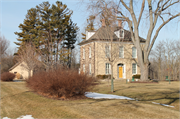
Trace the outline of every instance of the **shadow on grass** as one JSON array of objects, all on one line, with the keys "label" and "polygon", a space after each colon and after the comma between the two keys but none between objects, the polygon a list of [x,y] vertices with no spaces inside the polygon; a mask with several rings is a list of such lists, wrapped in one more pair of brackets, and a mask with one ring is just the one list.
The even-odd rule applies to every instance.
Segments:
[{"label": "shadow on grass", "polygon": [[22,94],[29,92],[33,92],[31,91],[26,91],[24,92],[18,93],[13,95],[7,96],[2,97],[1,99],[7,98],[8,97],[12,97]]}]

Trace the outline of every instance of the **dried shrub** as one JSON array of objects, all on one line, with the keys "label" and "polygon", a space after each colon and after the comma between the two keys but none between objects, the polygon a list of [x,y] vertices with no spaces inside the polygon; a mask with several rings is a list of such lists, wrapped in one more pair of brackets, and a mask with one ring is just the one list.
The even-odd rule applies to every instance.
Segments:
[{"label": "dried shrub", "polygon": [[15,74],[9,72],[5,72],[1,74],[1,81],[13,81],[14,77],[15,79]]},{"label": "dried shrub", "polygon": [[108,79],[106,78],[110,79],[111,77],[111,75],[97,75],[96,77],[99,79]]},{"label": "dried shrub", "polygon": [[57,71],[41,72],[40,72],[34,75],[30,78],[29,78],[27,82],[27,86],[34,91],[40,94],[43,94],[47,96],[47,95],[51,97],[51,96],[56,97],[58,98],[63,97],[69,98],[79,96],[83,96],[85,92],[90,91],[91,88],[93,88],[95,80],[96,79],[83,74],[79,75],[77,71],[69,70],[55,70]]}]

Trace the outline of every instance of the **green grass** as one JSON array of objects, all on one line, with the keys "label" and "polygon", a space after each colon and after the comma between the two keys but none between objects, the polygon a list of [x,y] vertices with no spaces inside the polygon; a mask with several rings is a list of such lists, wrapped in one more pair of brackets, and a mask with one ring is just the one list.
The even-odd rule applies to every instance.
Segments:
[{"label": "green grass", "polygon": [[[1,82],[1,117],[17,118],[22,115],[31,115],[35,118],[179,118],[179,82],[171,82],[171,85],[167,82],[161,82],[158,84],[135,84],[131,83],[127,84],[124,82],[115,80],[114,85],[115,92],[113,94],[135,98],[139,98],[137,99],[141,101],[117,100],[113,100],[101,99],[97,100],[91,99],[76,100],[66,101],[49,99],[38,95],[35,93],[28,90],[25,85],[25,82]],[[96,86],[93,91],[101,93],[106,93],[106,94],[110,92],[110,85],[106,82],[103,81],[101,84]],[[165,104],[169,104],[174,106],[176,108],[166,107],[159,105],[152,104],[151,102],[157,102]]]}]

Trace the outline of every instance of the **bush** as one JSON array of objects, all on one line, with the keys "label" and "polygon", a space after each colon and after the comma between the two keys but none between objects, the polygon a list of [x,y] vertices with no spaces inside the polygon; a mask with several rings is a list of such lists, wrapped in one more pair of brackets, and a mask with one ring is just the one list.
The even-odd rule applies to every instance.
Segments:
[{"label": "bush", "polygon": [[111,77],[111,75],[97,75],[96,77],[99,79],[108,79],[106,78],[110,79]]},{"label": "bush", "polygon": [[15,74],[9,72],[5,72],[1,74],[1,81],[13,81],[14,77],[15,79]]},{"label": "bush", "polygon": [[38,94],[42,94],[46,95],[60,98],[61,97],[71,98],[72,97],[80,96],[84,95],[85,92],[90,91],[91,88],[93,88],[95,80],[95,78],[82,74],[78,74],[78,72],[77,71],[69,70],[55,70],[57,71],[41,72],[40,72],[36,74],[29,78],[27,82],[27,86],[34,91],[40,93]]},{"label": "bush", "polygon": [[133,77],[136,79],[140,79],[141,74],[140,76],[140,74],[137,74],[132,76]]}]

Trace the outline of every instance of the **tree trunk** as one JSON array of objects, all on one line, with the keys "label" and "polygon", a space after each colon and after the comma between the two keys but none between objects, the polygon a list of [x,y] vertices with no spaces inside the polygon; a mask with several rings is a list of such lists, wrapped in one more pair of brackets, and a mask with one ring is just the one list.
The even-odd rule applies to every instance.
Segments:
[{"label": "tree trunk", "polygon": [[114,92],[114,88],[113,77],[113,67],[111,62],[111,92]]},{"label": "tree trunk", "polygon": [[28,70],[28,80],[31,76],[31,70]]},{"label": "tree trunk", "polygon": [[146,64],[142,66],[141,69],[141,78],[140,76],[141,81],[148,81],[148,64]]}]

